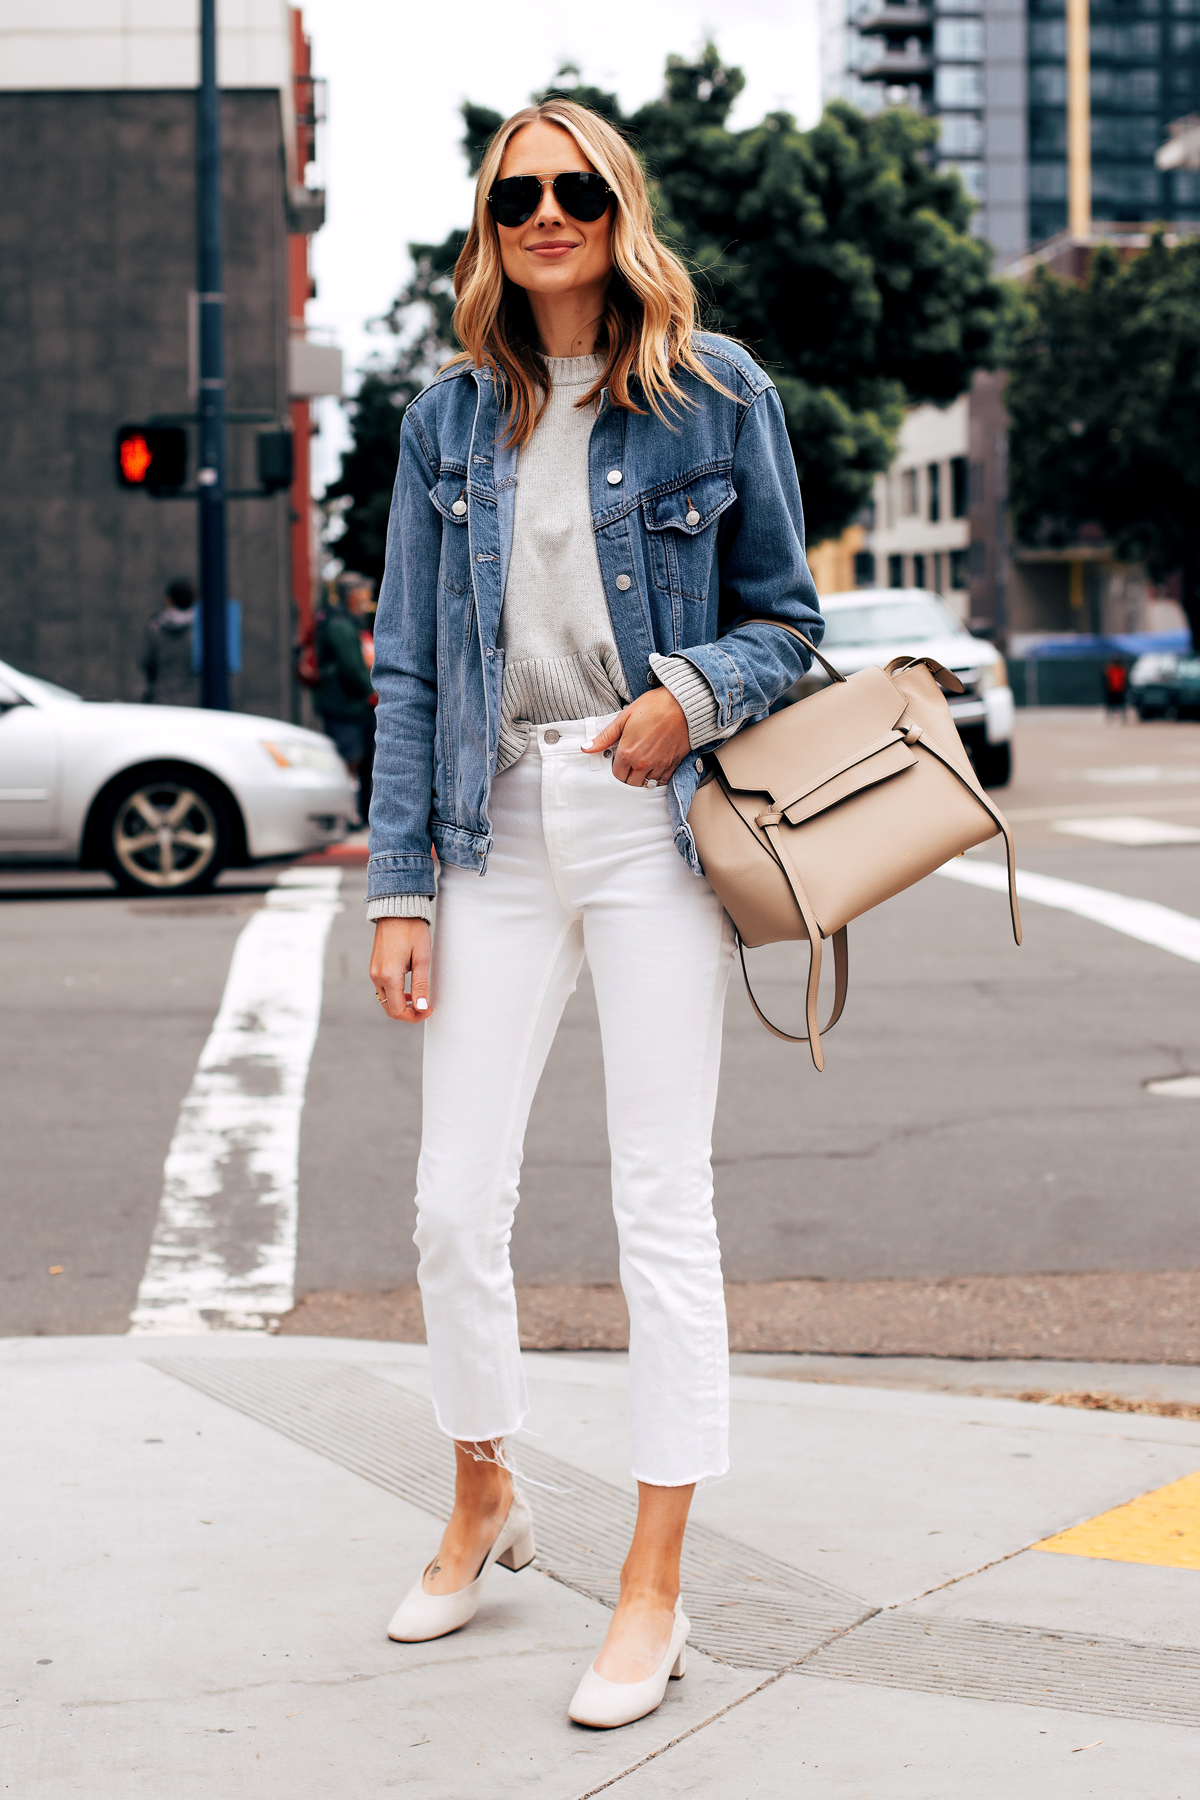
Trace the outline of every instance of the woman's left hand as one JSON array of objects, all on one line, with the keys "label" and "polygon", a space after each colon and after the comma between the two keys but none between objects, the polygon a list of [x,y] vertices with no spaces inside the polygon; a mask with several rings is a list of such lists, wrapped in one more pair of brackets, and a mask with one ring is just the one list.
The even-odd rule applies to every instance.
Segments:
[{"label": "woman's left hand", "polygon": [[613,746],[613,772],[618,779],[630,786],[665,785],[690,749],[687,720],[681,706],[666,687],[658,687],[648,690],[623,710],[583,748],[586,754],[602,754]]}]

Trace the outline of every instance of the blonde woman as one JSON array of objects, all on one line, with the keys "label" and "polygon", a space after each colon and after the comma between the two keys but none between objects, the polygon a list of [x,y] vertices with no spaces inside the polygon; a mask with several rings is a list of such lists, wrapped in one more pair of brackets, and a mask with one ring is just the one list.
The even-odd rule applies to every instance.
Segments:
[{"label": "blonde woman", "polygon": [[[508,1445],[527,1413],[509,1250],[526,1119],[556,1028],[586,954],[594,979],[603,1045],[615,1212],[630,1325],[630,1391],[638,1519],[607,1638],[569,1706],[573,1720],[620,1726],[654,1709],[683,1665],[688,1622],[680,1607],[679,1560],[693,1487],[727,1472],[728,1357],[720,1257],[712,1207],[711,1137],[732,929],[699,866],[686,816],[711,748],[782,697],[808,663],[795,638],[760,621],[774,616],[818,639],[822,624],[805,558],[800,497],[779,399],[768,377],[737,344],[699,331],[688,273],[656,236],[642,168],[624,140],[596,114],[556,100],[515,113],[496,133],[480,169],[472,228],[456,269],[456,331],[465,350],[406,411],[375,638],[379,710],[367,910],[376,927],[369,974],[389,1018],[425,1027],[417,1244],[437,1422],[456,1445],[456,1500],[438,1552],[394,1615],[389,1634],[406,1642],[440,1636],[470,1621],[492,1562],[518,1569],[535,1554],[531,1510],[513,1483]],[[430,953],[437,850],[437,928]]]}]

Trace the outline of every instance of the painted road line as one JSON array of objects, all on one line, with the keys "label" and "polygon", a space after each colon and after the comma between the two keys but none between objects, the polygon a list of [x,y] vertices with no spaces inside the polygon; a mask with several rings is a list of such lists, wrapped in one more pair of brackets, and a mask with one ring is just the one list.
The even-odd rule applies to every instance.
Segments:
[{"label": "painted road line", "polygon": [[1035,1548],[1042,1551],[1106,1560],[1200,1570],[1200,1473],[1192,1474],[1040,1542]]},{"label": "painted road line", "polygon": [[[1136,899],[1074,882],[1027,871],[1018,871],[1016,881],[1018,898],[1076,914],[1194,963],[1200,963],[1200,920],[1152,902]],[[957,858],[934,872],[940,876],[1007,894],[1007,872],[1001,864]]]},{"label": "painted road line", "polygon": [[1133,847],[1145,847],[1200,843],[1200,830],[1163,819],[1158,820],[1142,816],[1129,815],[1092,818],[1073,818],[1056,820],[1051,827],[1054,831],[1074,836]]},{"label": "painted road line", "polygon": [[264,1328],[293,1305],[297,1231],[299,1134],[308,1069],[319,1025],[325,944],[338,902],[341,870],[305,867],[286,871],[237,939],[222,1002],[178,1120],[164,1169],[164,1184],[154,1236],[129,1330],[136,1335]]}]

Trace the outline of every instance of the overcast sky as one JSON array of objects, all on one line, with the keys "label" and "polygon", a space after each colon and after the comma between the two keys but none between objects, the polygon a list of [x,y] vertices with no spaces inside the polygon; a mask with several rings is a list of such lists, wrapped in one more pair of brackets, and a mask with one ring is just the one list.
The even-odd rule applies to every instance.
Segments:
[{"label": "overcast sky", "polygon": [[[384,311],[406,278],[408,241],[436,241],[469,220],[471,191],[458,141],[463,131],[457,108],[466,97],[505,113],[516,110],[568,60],[580,66],[584,79],[617,92],[627,110],[660,93],[666,55],[694,53],[711,34],[725,60],[742,66],[748,83],[734,115],[735,125],[752,124],[770,110],[785,108],[810,125],[819,113],[816,0],[610,0],[587,7],[536,0],[509,0],[486,8],[476,0],[451,5],[394,0],[302,0],[305,29],[313,40],[313,70],[329,81],[329,116],[321,144],[322,175],[328,194],[327,224],[314,240],[313,259],[319,294],[308,310],[310,323],[332,329],[345,354],[348,389],[366,357],[384,341],[367,335],[366,322]],[[337,448],[345,438],[335,402],[325,402],[314,470],[317,492],[337,469]]]}]

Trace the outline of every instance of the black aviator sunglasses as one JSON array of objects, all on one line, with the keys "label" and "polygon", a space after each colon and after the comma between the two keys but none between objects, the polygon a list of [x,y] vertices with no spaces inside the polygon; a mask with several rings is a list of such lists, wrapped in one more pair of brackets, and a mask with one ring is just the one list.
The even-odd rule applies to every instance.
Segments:
[{"label": "black aviator sunglasses", "polygon": [[548,181],[560,206],[572,218],[580,222],[594,222],[602,216],[615,196],[604,177],[595,172],[567,171],[554,176],[523,175],[497,180],[486,199],[496,225],[512,228],[522,225],[532,218],[540,206],[544,186]]}]

